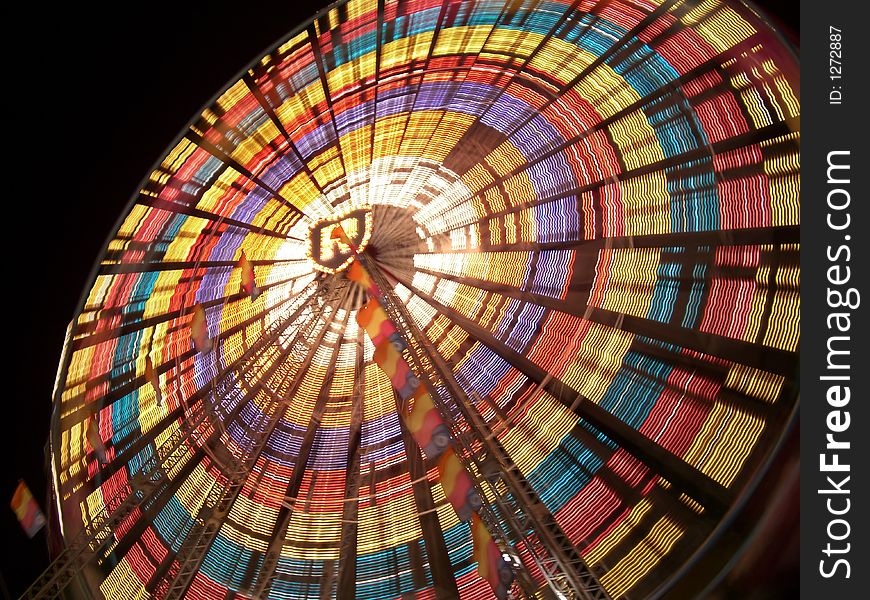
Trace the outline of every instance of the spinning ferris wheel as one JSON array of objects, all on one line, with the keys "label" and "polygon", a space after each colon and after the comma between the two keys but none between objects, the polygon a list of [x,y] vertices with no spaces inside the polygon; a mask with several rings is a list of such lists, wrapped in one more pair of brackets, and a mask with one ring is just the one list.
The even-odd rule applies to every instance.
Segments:
[{"label": "spinning ferris wheel", "polygon": [[288,35],[226,87],[184,130],[128,205],[68,331],[56,392],[51,433],[52,485],[66,548],[24,596],[71,594],[98,598],[172,597],[307,598],[645,598],[670,590],[684,569],[704,556],[774,452],[796,411],[799,326],[799,90],[796,58],[750,5],[723,0],[525,1],[353,0],[334,4]]}]

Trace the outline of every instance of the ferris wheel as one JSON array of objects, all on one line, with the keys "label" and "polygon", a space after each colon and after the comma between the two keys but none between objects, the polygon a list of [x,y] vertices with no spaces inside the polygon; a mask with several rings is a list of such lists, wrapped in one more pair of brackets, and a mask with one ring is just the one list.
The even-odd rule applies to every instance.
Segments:
[{"label": "ferris wheel", "polygon": [[94,598],[644,598],[662,595],[709,552],[773,456],[796,414],[799,337],[799,78],[796,57],[753,6],[730,0],[488,0],[352,0],[333,3],[280,40],[214,97],[172,143],[123,212],[67,333],[54,401],[51,435],[52,488],[66,547],[24,597],[52,597],[66,590]]}]

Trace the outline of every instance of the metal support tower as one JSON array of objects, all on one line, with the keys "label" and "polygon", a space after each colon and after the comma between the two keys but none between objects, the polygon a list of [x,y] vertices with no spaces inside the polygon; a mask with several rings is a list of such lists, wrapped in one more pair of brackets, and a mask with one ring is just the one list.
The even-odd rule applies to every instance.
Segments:
[{"label": "metal support tower", "polygon": [[325,288],[321,281],[310,294],[302,295],[288,307],[288,316],[272,324],[257,341],[213,381],[188,400],[191,404],[200,399],[180,425],[155,451],[153,457],[113,496],[107,500],[102,510],[98,513],[69,540],[64,550],[43,572],[22,595],[21,599],[57,598],[81,571],[99,555],[119,524],[137,509],[157,502],[170,486],[170,474],[189,454],[189,449],[205,447],[209,434],[226,414],[234,411],[237,406],[223,408],[224,415],[216,414],[221,403],[227,396],[227,390],[245,381],[248,367],[255,362],[264,350],[279,340],[287,327],[309,308],[308,302]]},{"label": "metal support tower", "polygon": [[194,524],[177,553],[178,567],[170,570],[169,577],[161,582],[155,590],[155,596],[162,598],[180,598],[184,596],[203,561],[238,494],[265,446],[274,428],[278,424],[287,408],[272,404],[271,413],[265,413],[255,426],[255,430],[265,425],[261,434],[252,440],[252,444],[240,459],[230,460],[224,471],[226,481],[223,485],[216,483],[212,486],[194,520]]},{"label": "metal support tower", "polygon": [[[162,580],[155,589],[155,596],[164,599],[176,599],[184,597],[203,562],[230,510],[263,451],[275,428],[284,418],[289,408],[288,397],[274,402],[252,428],[252,432],[260,431],[247,440],[248,445],[240,456],[232,458],[224,468],[225,483],[221,484],[216,483],[210,490],[194,521],[194,525],[176,554],[176,559],[171,563],[168,576]],[[307,350],[306,362],[310,361],[329,324],[329,320],[323,318],[323,313],[329,306],[335,311],[340,302],[329,302],[336,289],[334,282],[316,315],[312,314],[305,327],[300,328],[289,347],[296,351]],[[275,361],[268,371],[268,375],[254,383],[255,388],[283,366],[285,361]],[[295,391],[306,370],[300,366],[296,368],[291,389]],[[324,323],[316,339],[311,339],[311,331],[323,319]]]},{"label": "metal support tower", "polygon": [[361,479],[360,461],[366,382],[365,378],[364,331],[359,327],[357,334],[357,354],[355,364],[355,375],[353,391],[350,397],[351,407],[350,426],[348,440],[347,465],[345,480],[345,499],[342,514],[342,521],[337,590],[337,600],[354,600],[356,591],[357,553],[359,503],[358,499]]},{"label": "metal support tower", "polygon": [[[494,523],[487,522],[490,517],[483,510],[481,516],[489,527],[494,539],[501,542],[502,549],[513,557],[515,565],[521,564],[515,552],[505,541],[500,524],[506,525],[515,544],[524,547],[557,598],[575,598],[579,600],[610,600],[608,594],[532,487],[525,478],[454,377],[451,369],[429,339],[414,322],[403,302],[396,295],[392,286],[370,256],[364,253],[357,256],[384,295],[384,309],[406,341],[409,358],[421,378],[429,384],[433,401],[450,429],[457,450],[456,454],[483,493],[482,498],[496,504],[500,518]],[[525,589],[523,580],[521,571],[517,582]]]},{"label": "metal support tower", "polygon": [[[250,594],[254,598],[268,598],[274,580],[287,532],[294,510],[288,507],[295,505],[318,429],[323,417],[336,366],[341,342],[340,338],[333,353],[307,429],[285,494],[285,501],[289,501],[289,506],[281,506],[269,545],[257,572],[251,575],[254,579]],[[288,399],[295,395],[303,377],[296,377],[288,393]],[[312,361],[319,344],[310,344],[304,363]],[[323,338],[330,325],[328,320],[318,336],[318,342]],[[344,319],[341,325],[342,331],[346,326],[350,313],[346,310]],[[350,289],[349,285],[345,290],[345,297]],[[341,302],[335,306],[341,306]]]}]

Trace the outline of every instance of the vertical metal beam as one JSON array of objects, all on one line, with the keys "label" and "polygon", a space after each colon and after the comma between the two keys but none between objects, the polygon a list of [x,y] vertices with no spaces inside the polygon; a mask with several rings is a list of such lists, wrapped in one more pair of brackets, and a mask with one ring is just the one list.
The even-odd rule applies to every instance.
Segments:
[{"label": "vertical metal beam", "polygon": [[[459,599],[459,594],[443,535],[429,483],[426,477],[427,472],[419,448],[407,429],[403,419],[399,418],[402,439],[407,459],[408,469],[412,484],[412,489],[431,570],[436,596],[439,600]],[[397,410],[401,411],[401,400],[396,396]]]},{"label": "vertical metal beam", "polygon": [[364,413],[365,381],[365,371],[363,337],[363,329],[359,328],[357,338],[357,348],[355,385],[352,398],[352,408],[348,442],[347,463],[345,477],[345,497],[342,514],[337,600],[354,600],[356,589],[357,544],[359,505],[361,438],[361,429]]},{"label": "vertical metal beam", "polygon": [[[252,571],[246,574],[246,581],[255,578],[251,593],[254,598],[266,598],[269,594],[284,542],[295,504],[309,460],[316,434],[322,420],[341,344],[340,337],[331,357],[322,386],[315,403],[314,409],[285,492],[285,498],[288,502],[283,503],[278,513],[270,542],[262,564],[257,572]],[[347,286],[341,301],[333,303],[331,316],[326,320],[318,335],[316,344],[312,342],[302,366],[307,365],[312,361],[321,341],[332,324],[335,313],[347,298],[347,293],[351,288]],[[299,368],[299,374],[287,395],[288,404],[297,391],[307,369]],[[346,311],[341,325],[342,329],[346,327],[350,312]]]},{"label": "vertical metal beam", "polygon": [[[187,536],[177,554],[179,565],[178,569],[160,583],[154,594],[166,598],[181,598],[185,596],[193,579],[198,571],[239,493],[278,423],[285,418],[290,405],[275,403],[272,414],[264,414],[252,431],[266,424],[261,433],[251,438],[240,460],[234,459],[224,473],[227,479],[226,483],[222,486],[217,485],[212,488],[202,506],[191,531]],[[259,380],[263,381],[268,380],[275,371],[283,365],[283,361],[276,360]],[[311,327],[320,319],[330,303],[325,298],[319,312],[306,329],[310,331]],[[301,379],[304,370],[300,367],[295,374],[297,381]],[[315,347],[312,343],[309,349],[309,357],[313,355]],[[320,334],[321,338],[329,324],[328,320]],[[294,339],[298,339],[303,332],[301,327]],[[252,389],[248,396],[252,397],[256,390]],[[330,286],[331,293],[335,291],[334,286]]]}]

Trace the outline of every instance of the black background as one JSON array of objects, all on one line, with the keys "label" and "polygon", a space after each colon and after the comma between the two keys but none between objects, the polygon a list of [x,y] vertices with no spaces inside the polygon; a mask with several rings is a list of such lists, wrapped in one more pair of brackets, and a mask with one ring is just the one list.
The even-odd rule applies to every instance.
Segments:
[{"label": "black background", "polygon": [[[2,399],[7,463],[1,470],[0,498],[7,507],[18,479],[23,477],[44,509],[47,480],[44,470],[51,394],[66,326],[74,313],[94,263],[123,208],[153,164],[202,106],[256,57],[326,3],[310,0],[290,2],[215,2],[203,3],[157,2],[117,4],[115,9],[68,3],[50,7],[34,3],[5,24],[7,29],[16,29],[22,39],[6,54],[9,59],[4,85],[6,150],[11,153],[3,162],[5,189],[3,226],[13,239],[5,249],[5,263],[13,268],[6,285],[5,334],[15,359],[9,376],[16,384]],[[10,595],[16,598],[48,563],[44,530],[31,541],[20,528],[10,508],[0,509],[0,533],[5,551],[0,570]],[[761,1],[797,45],[798,16],[796,4],[785,0]]]}]

